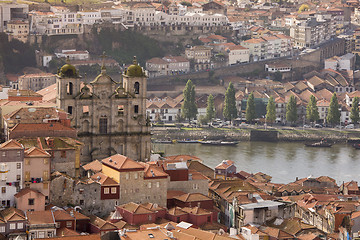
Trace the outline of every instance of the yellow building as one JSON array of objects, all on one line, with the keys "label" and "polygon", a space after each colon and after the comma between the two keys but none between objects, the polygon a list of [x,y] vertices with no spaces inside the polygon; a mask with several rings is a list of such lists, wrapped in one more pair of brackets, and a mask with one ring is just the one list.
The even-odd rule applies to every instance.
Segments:
[{"label": "yellow building", "polygon": [[26,42],[28,41],[29,31],[29,23],[28,21],[16,20],[12,20],[14,21],[10,21],[7,25],[7,29],[6,31],[8,35],[10,41],[14,39],[16,39],[25,43]]}]

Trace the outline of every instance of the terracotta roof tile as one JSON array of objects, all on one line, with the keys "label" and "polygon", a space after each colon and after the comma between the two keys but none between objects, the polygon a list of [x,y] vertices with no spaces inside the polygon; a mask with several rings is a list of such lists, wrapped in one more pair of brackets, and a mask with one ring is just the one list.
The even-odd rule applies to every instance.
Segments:
[{"label": "terracotta roof tile", "polygon": [[122,170],[144,170],[145,168],[144,166],[137,162],[125,156],[118,154],[109,157],[102,160],[101,161],[102,163],[106,165],[114,168],[121,171]]}]

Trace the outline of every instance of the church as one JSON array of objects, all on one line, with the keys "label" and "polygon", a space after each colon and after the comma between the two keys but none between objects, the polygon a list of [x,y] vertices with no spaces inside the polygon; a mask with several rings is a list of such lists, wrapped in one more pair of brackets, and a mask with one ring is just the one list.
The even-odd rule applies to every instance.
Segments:
[{"label": "church", "polygon": [[147,78],[144,71],[138,64],[135,57],[133,63],[124,71],[121,82],[116,82],[107,74],[104,65],[101,68],[101,73],[88,85],[83,83],[81,77],[75,67],[69,63],[65,64],[58,72],[56,81],[57,87],[57,93],[56,102],[58,107],[67,111],[71,120],[71,124],[77,131],[79,140],[84,143],[84,148],[82,152],[82,162],[89,162],[96,159],[101,159],[118,153],[138,161],[148,161],[150,156],[150,129],[149,122],[146,116],[146,108]]}]

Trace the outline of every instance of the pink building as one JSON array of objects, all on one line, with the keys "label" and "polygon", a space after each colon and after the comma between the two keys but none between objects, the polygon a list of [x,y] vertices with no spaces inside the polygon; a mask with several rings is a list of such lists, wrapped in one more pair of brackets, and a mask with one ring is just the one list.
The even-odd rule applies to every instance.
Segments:
[{"label": "pink building", "polygon": [[46,200],[50,199],[49,198],[50,173],[50,161],[51,155],[45,151],[36,147],[33,147],[25,151],[24,162],[24,182],[25,187],[33,188],[39,191],[45,195]]},{"label": "pink building", "polygon": [[19,193],[15,194],[15,199],[17,208],[25,212],[30,210],[31,211],[44,211],[45,209],[45,195],[38,191],[33,189],[27,188],[23,188]]}]

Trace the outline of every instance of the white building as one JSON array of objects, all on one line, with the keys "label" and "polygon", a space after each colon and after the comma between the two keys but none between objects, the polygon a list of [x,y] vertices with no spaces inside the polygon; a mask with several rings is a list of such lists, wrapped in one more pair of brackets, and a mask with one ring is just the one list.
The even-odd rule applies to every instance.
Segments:
[{"label": "white building", "polygon": [[181,56],[166,56],[161,59],[159,58],[153,58],[147,61],[146,64],[146,68],[148,72],[149,77],[154,77],[166,75],[174,75],[186,73],[190,71],[190,62],[185,58]]},{"label": "white building", "polygon": [[325,60],[325,69],[341,70],[354,70],[355,66],[355,63],[356,59],[355,54],[351,53],[348,53],[344,55],[339,57],[337,56],[332,57]]},{"label": "white building", "polygon": [[240,45],[236,45],[234,46],[230,46],[226,49],[225,49],[228,54],[228,64],[231,65],[239,63],[244,63],[249,62],[249,58],[250,54],[249,53],[249,49],[246,48]]},{"label": "white building", "polygon": [[31,90],[35,91],[35,92],[47,87],[56,83],[56,77],[54,74],[48,73],[40,73],[36,74],[27,74],[20,76],[18,80],[18,84],[19,90]]},{"label": "white building", "polygon": [[4,32],[6,29],[8,21],[9,22],[12,20],[25,20],[27,19],[27,15],[29,11],[29,5],[27,4],[7,3],[1,3],[0,6],[0,32]]},{"label": "white building", "polygon": [[102,18],[102,15],[100,11],[81,11],[76,13],[81,16],[77,16],[82,18],[82,24],[87,25],[92,25],[96,23],[100,23]]},{"label": "white building", "polygon": [[0,186],[1,190],[0,201],[2,207],[7,207],[14,206],[15,200],[14,195],[22,189],[23,175],[24,149],[23,146],[14,140],[10,140],[0,145],[0,151]]},{"label": "white building", "polygon": [[76,49],[72,49],[70,50],[62,50],[61,53],[55,53],[56,57],[59,58],[69,58],[71,60],[88,60],[89,58],[89,52],[87,50],[83,51],[77,51]]}]

